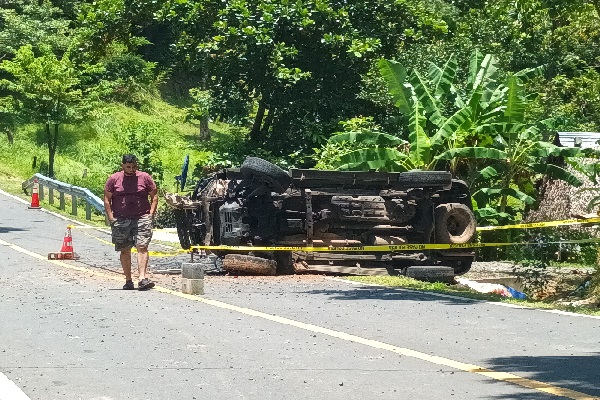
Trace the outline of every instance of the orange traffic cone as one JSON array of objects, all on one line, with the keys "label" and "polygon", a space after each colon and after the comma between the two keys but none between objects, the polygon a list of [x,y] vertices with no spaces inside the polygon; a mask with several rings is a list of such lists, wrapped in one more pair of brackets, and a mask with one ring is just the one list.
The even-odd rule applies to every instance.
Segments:
[{"label": "orange traffic cone", "polygon": [[71,230],[71,226],[68,226],[63,240],[63,244],[61,250],[61,252],[66,253],[72,253],[74,252],[72,238]]},{"label": "orange traffic cone", "polygon": [[80,258],[78,254],[74,252],[72,237],[71,230],[71,226],[69,225],[66,232],[63,240],[63,244],[60,252],[52,253],[48,253],[48,259],[52,260],[55,259],[72,259],[76,260]]},{"label": "orange traffic cone", "polygon": [[37,179],[35,179],[34,182],[32,191],[31,204],[28,208],[31,209],[39,209],[41,208],[39,202],[39,184]]}]

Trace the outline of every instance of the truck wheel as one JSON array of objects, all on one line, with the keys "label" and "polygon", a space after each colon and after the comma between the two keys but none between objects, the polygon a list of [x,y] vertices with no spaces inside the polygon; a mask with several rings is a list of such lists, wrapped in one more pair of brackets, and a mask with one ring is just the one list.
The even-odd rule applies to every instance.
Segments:
[{"label": "truck wheel", "polygon": [[224,256],[223,265],[223,270],[230,272],[240,272],[253,275],[275,275],[277,264],[275,261],[253,256],[234,254],[228,254]]},{"label": "truck wheel", "polygon": [[278,193],[283,193],[289,186],[291,182],[291,178],[287,172],[275,165],[263,159],[255,157],[246,157],[239,170],[245,175],[256,178],[266,183],[274,191]]},{"label": "truck wheel", "polygon": [[437,282],[452,283],[454,280],[454,272],[453,268],[444,266],[411,266],[406,269],[406,276],[419,280],[423,281],[432,282]]},{"label": "truck wheel", "polygon": [[189,221],[187,213],[187,210],[178,209],[174,209],[174,213],[179,241],[182,248],[187,250],[191,247],[191,243],[189,233]]},{"label": "truck wheel", "polygon": [[293,264],[292,256],[292,252],[288,251],[274,251],[274,258],[277,264],[277,271],[276,271],[278,275],[291,275],[295,274],[295,270]]},{"label": "truck wheel", "polygon": [[435,208],[435,235],[436,243],[445,244],[460,244],[469,242],[474,236],[476,229],[476,223],[474,214],[466,205],[458,203],[448,203],[440,205]]},{"label": "truck wheel", "polygon": [[452,183],[452,177],[451,173],[444,171],[408,171],[400,174],[399,181],[402,184],[411,187],[450,187]]}]

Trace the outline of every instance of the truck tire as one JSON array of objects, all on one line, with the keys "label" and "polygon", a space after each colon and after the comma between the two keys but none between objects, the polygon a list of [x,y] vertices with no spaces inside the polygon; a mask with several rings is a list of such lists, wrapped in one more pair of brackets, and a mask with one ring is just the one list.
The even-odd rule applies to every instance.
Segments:
[{"label": "truck tire", "polygon": [[414,279],[430,282],[435,282],[452,283],[454,280],[454,272],[453,268],[444,266],[411,266],[406,269],[405,275]]},{"label": "truck tire", "polygon": [[188,250],[191,246],[191,242],[189,233],[190,223],[191,216],[187,215],[187,210],[181,209],[174,209],[174,214],[179,241],[182,249]]},{"label": "truck tire", "polygon": [[452,183],[452,176],[450,172],[442,171],[408,171],[400,174],[399,181],[402,184],[409,187],[450,187]]},{"label": "truck tire", "polygon": [[436,243],[445,244],[457,244],[468,243],[474,237],[476,230],[476,223],[474,214],[469,207],[464,204],[458,203],[448,203],[442,204],[435,208],[435,237]]},{"label": "truck tire", "polygon": [[275,165],[263,159],[255,157],[246,157],[240,168],[240,170],[244,175],[258,179],[264,182],[274,191],[281,194],[287,190],[291,182],[291,177],[287,172]]},{"label": "truck tire", "polygon": [[275,261],[253,256],[234,254],[228,254],[224,256],[223,264],[223,268],[225,271],[243,273],[251,275],[275,275],[277,266]]}]

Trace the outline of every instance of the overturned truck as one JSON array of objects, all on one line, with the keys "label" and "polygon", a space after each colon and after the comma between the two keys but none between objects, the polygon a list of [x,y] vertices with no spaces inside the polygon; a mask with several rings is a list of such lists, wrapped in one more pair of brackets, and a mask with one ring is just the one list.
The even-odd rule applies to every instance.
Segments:
[{"label": "overturned truck", "polygon": [[[474,240],[476,228],[468,187],[463,181],[453,179],[448,171],[414,171],[398,173],[376,172],[332,171],[305,169],[292,169],[288,172],[260,158],[247,157],[239,169],[225,169],[199,182],[190,197],[167,194],[167,201],[174,209],[180,243],[185,250],[195,246],[234,246],[355,247],[385,245],[424,244],[463,244]],[[270,274],[289,274],[303,270],[311,270],[366,274],[379,273],[400,274],[431,281],[446,281],[469,270],[476,254],[471,248],[418,251],[339,252],[263,251],[241,252],[233,249],[213,251],[216,255],[223,258],[223,268],[232,271],[252,271]]]}]

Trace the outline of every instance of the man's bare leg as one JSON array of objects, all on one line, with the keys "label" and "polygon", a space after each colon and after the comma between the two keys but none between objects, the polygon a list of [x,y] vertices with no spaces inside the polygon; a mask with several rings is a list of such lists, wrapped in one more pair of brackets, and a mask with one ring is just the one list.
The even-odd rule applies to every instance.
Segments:
[{"label": "man's bare leg", "polygon": [[146,278],[146,272],[149,260],[148,247],[138,246],[136,246],[137,252],[137,257],[138,269],[139,279],[140,281]]},{"label": "man's bare leg", "polygon": [[126,248],[128,249],[122,249],[120,253],[120,260],[123,271],[126,278],[126,281],[132,281],[132,277],[131,254],[131,248]]}]

